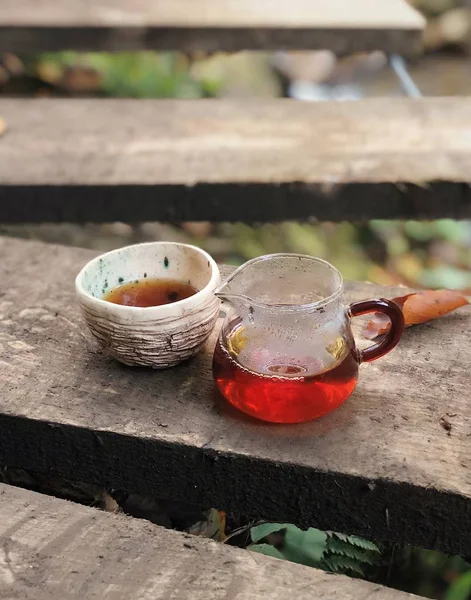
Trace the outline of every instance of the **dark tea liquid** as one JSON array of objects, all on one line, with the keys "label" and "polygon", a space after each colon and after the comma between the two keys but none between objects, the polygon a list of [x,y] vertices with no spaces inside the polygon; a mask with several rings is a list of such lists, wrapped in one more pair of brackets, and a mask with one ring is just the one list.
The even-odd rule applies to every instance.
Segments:
[{"label": "dark tea liquid", "polygon": [[[354,390],[358,375],[358,363],[353,350],[349,351],[329,369],[315,374],[297,364],[276,364],[264,366],[265,370],[274,374],[259,373],[244,367],[237,360],[237,355],[225,349],[218,340],[213,361],[213,372],[218,388],[226,399],[238,409],[258,419],[276,423],[298,423],[313,420],[333,410],[345,401]],[[306,360],[306,364],[312,364],[312,360]],[[235,327],[232,332],[238,332]]]},{"label": "dark tea liquid", "polygon": [[103,299],[109,302],[122,305],[140,307],[146,307],[159,306],[176,302],[192,296],[199,291],[188,284],[176,280],[166,279],[143,279],[132,282],[123,284],[111,290],[103,296]]}]

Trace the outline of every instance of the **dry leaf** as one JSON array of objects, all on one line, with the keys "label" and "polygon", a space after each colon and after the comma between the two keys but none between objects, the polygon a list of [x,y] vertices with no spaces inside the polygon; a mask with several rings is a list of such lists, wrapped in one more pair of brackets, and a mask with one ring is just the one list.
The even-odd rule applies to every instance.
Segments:
[{"label": "dry leaf", "polygon": [[6,121],[0,117],[0,136],[4,134],[7,128]]},{"label": "dry leaf", "polygon": [[88,93],[95,92],[99,89],[102,79],[102,75],[93,69],[87,67],[75,66],[65,70],[61,79],[58,84],[70,92],[77,93]]},{"label": "dry leaf", "polygon": [[54,85],[58,83],[62,77],[63,73],[63,68],[58,64],[53,62],[45,61],[41,61],[36,68],[36,74],[38,78],[47,83]]},{"label": "dry leaf", "polygon": [[3,86],[7,84],[10,79],[10,75],[6,68],[1,65],[0,66],[0,86]]},{"label": "dry leaf", "polygon": [[225,538],[226,518],[226,513],[223,511],[219,511],[215,509],[209,509],[206,514],[206,519],[198,522],[191,526],[188,530],[190,534],[214,539],[214,540],[222,542]]},{"label": "dry leaf", "polygon": [[[461,292],[450,290],[429,290],[391,299],[401,307],[405,319],[406,327],[425,322],[441,317],[469,303],[465,296]],[[366,324],[363,330],[363,336],[369,339],[373,339],[388,332],[392,323],[384,314],[376,313],[372,319]]]},{"label": "dry leaf", "polygon": [[9,73],[16,77],[24,76],[25,69],[22,61],[19,57],[14,54],[8,52],[4,52],[2,57],[2,61],[3,65]]}]

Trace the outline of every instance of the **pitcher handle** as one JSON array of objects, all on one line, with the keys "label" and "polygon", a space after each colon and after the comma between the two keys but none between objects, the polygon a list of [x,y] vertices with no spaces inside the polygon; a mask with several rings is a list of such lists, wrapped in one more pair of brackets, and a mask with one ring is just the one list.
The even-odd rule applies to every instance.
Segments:
[{"label": "pitcher handle", "polygon": [[363,350],[359,350],[359,359],[360,363],[373,361],[383,356],[393,349],[399,341],[405,328],[405,323],[403,314],[401,308],[391,300],[380,298],[352,303],[348,309],[349,314],[353,317],[364,315],[370,313],[379,312],[384,314],[391,320],[391,328],[382,340]]}]

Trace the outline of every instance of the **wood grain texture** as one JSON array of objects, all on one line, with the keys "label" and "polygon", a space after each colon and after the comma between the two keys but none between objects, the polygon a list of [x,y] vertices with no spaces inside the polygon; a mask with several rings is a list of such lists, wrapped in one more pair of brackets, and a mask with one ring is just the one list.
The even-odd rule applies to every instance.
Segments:
[{"label": "wood grain texture", "polygon": [[0,484],[0,597],[12,599],[48,600],[52,598],[88,600],[94,598],[102,600],[224,600],[232,598],[239,600],[256,600],[268,598],[275,600],[311,600],[315,599],[332,600],[377,600],[411,600],[418,597],[370,583],[271,558],[209,540],[155,526],[145,521],[107,513],[29,491]]},{"label": "wood grain texture", "polygon": [[345,103],[302,103],[289,100],[253,101],[210,100],[184,101],[112,100],[0,100],[0,113],[8,123],[8,132],[0,138],[0,222],[57,221],[139,221],[150,220],[275,221],[283,219],[313,217],[332,221],[377,218],[471,218],[471,103],[463,98],[413,100],[387,99]]},{"label": "wood grain texture", "polygon": [[[185,500],[198,506],[232,510],[258,518],[312,526],[441,549],[453,553],[471,556],[471,410],[468,366],[471,360],[470,307],[463,308],[447,317],[408,330],[399,346],[382,360],[361,366],[359,384],[353,396],[340,409],[313,423],[294,426],[270,426],[256,422],[229,408],[216,394],[210,367],[216,331],[201,354],[182,366],[160,372],[125,367],[101,354],[85,329],[74,298],[73,278],[93,252],[5,238],[0,240],[0,463],[59,475],[143,494]],[[357,283],[347,285],[347,300],[397,296],[401,290]],[[445,430],[440,422],[443,417],[451,423],[451,431]]]},{"label": "wood grain texture", "polygon": [[146,48],[196,50],[194,49],[235,51],[243,49],[330,49],[340,54],[362,50],[382,50],[407,54],[417,51],[424,19],[403,0],[388,0],[380,5],[376,0],[356,0],[354,8],[349,0],[257,0],[174,0],[170,3],[163,0],[101,0],[43,0],[39,6],[37,0],[2,0],[0,7],[0,51],[29,52],[70,49],[89,50],[137,50]]}]

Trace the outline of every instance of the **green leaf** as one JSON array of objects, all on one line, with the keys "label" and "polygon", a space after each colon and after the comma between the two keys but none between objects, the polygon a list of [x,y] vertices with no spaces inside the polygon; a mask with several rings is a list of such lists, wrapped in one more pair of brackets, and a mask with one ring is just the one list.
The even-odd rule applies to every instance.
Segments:
[{"label": "green leaf", "polygon": [[[269,523],[265,523],[251,528],[251,537],[253,542],[257,542],[276,532],[285,531],[282,549],[278,550],[274,548],[277,556],[296,563],[313,566],[320,562],[323,556],[326,547],[327,535],[322,531],[312,528],[304,531],[291,524]],[[261,544],[262,547],[267,544]]]},{"label": "green leaf", "polygon": [[362,576],[365,575],[361,567],[356,560],[346,557],[336,555],[332,555],[322,561],[324,566],[329,570],[333,572],[351,572],[356,573]]},{"label": "green leaf", "polygon": [[321,560],[324,554],[326,547],[327,536],[324,532],[314,528],[309,528],[306,532],[293,525],[289,525],[287,529],[285,537],[283,552],[287,559],[297,563],[311,565]]},{"label": "green leaf", "polygon": [[271,523],[264,523],[259,525],[252,527],[250,531],[252,541],[256,543],[273,533],[275,533],[293,526],[289,524]]},{"label": "green leaf", "polygon": [[343,541],[359,547],[365,550],[369,550],[375,552],[380,553],[380,550],[377,545],[370,541],[353,535],[351,536],[344,534],[336,532],[327,532],[329,536],[333,536]]},{"label": "green leaf", "polygon": [[285,559],[282,553],[273,546],[269,544],[252,544],[247,547],[248,550],[266,555],[280,559]]},{"label": "green leaf", "polygon": [[[326,244],[321,231],[313,227],[309,224],[303,224],[295,222],[289,222],[282,225],[282,230],[290,245],[290,251],[303,253],[321,257],[325,255],[326,251]],[[278,240],[280,237],[279,232],[276,233]]]},{"label": "green leaf", "polygon": [[328,530],[327,534],[329,537],[333,537],[334,536],[339,539],[346,542],[348,541],[348,536],[345,534],[329,531]]},{"label": "green leaf", "polygon": [[463,269],[450,265],[440,265],[433,268],[427,269],[424,270],[418,279],[420,284],[426,287],[432,288],[463,289],[471,286],[471,275],[468,270]]},{"label": "green leaf", "polygon": [[457,221],[450,219],[442,219],[434,222],[435,234],[447,241],[458,244],[465,243],[469,237],[469,223]]},{"label": "green leaf", "polygon": [[356,536],[348,536],[348,540],[350,543],[363,549],[372,551],[380,554],[380,550],[377,545],[370,541]]},{"label": "green leaf", "polygon": [[377,554],[370,550],[366,550],[356,546],[348,542],[345,542],[335,537],[330,537],[327,543],[326,555],[336,554],[349,557],[356,560],[361,563],[364,562],[370,564],[374,564],[377,560]]},{"label": "green leaf", "polygon": [[435,233],[434,229],[434,224],[432,223],[416,221],[407,221],[404,225],[404,229],[406,234],[411,238],[419,242],[425,242],[429,241],[433,238]]},{"label": "green leaf", "polygon": [[459,578],[450,586],[445,595],[444,600],[468,600],[471,596],[471,571],[469,571],[463,575]]}]

